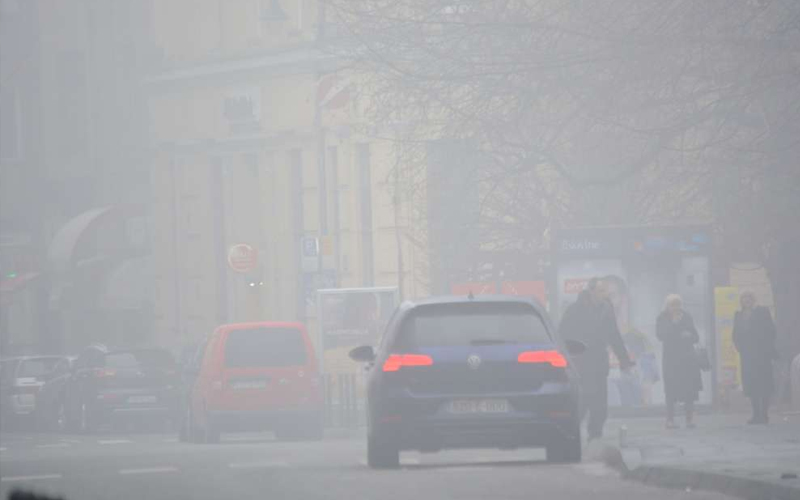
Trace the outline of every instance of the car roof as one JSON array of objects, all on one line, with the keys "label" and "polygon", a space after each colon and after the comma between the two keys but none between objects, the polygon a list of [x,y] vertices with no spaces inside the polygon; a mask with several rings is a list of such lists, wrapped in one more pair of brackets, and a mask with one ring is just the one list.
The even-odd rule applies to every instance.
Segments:
[{"label": "car roof", "polygon": [[527,298],[514,295],[477,295],[473,297],[467,296],[456,296],[446,295],[444,296],[436,296],[404,302],[401,306],[404,309],[413,309],[417,307],[432,305],[461,304],[483,303],[490,304],[522,304],[531,306],[543,317],[547,315],[543,307],[537,302]]},{"label": "car roof", "polygon": [[25,356],[19,356],[0,359],[0,362],[6,363],[4,362],[22,361],[44,359],[57,359],[59,360],[69,357],[65,355],[27,355]]},{"label": "car roof", "polygon": [[220,325],[217,329],[217,331],[227,331],[243,329],[270,328],[293,328],[301,330],[305,330],[305,324],[298,322],[261,321],[263,322],[251,322],[233,323]]}]

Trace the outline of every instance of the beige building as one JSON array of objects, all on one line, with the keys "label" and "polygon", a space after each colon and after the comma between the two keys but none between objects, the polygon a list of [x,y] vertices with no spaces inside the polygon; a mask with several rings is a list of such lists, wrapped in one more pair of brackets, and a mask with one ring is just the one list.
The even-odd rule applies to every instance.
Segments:
[{"label": "beige building", "polygon": [[[153,45],[163,60],[162,70],[146,79],[152,148],[152,241],[155,265],[155,331],[162,344],[176,349],[204,336],[220,323],[255,320],[303,320],[315,327],[314,289],[334,287],[401,286],[405,298],[427,294],[415,269],[420,259],[405,235],[403,210],[397,211],[390,183],[395,162],[390,143],[365,137],[357,132],[358,103],[347,75],[336,71],[336,61],[320,49],[324,3],[310,0],[257,1],[173,0],[153,3]],[[235,272],[228,263],[230,248],[242,243],[258,250],[257,264],[251,272]]]}]

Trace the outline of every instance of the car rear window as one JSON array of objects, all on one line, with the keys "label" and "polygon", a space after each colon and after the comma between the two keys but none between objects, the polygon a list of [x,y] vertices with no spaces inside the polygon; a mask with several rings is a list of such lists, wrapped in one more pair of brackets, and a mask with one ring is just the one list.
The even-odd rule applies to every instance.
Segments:
[{"label": "car rear window", "polygon": [[246,367],[278,367],[304,365],[307,360],[306,346],[300,331],[293,328],[257,328],[255,329],[239,329],[231,331],[228,335],[225,345],[225,367],[241,368]]},{"label": "car rear window", "polygon": [[422,307],[404,321],[397,342],[399,347],[406,349],[414,349],[428,347],[445,347],[513,344],[532,344],[549,343],[551,340],[541,319],[531,307],[524,304],[449,304]]},{"label": "car rear window", "polygon": [[174,359],[170,353],[166,351],[156,350],[139,350],[137,351],[122,351],[109,353],[105,357],[105,366],[111,368],[123,369],[128,368],[136,368],[142,366],[160,368],[172,368],[175,364]]},{"label": "car rear window", "polygon": [[59,358],[38,358],[34,359],[28,359],[22,361],[17,372],[17,378],[42,378],[51,372],[60,360]]},{"label": "car rear window", "polygon": [[16,362],[11,360],[0,363],[0,380],[9,380],[13,378],[13,373],[16,366]]}]

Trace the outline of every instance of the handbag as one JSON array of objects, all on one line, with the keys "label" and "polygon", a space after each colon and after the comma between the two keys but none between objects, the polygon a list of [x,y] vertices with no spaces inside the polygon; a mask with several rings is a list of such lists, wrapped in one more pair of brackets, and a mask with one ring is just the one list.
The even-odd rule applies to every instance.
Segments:
[{"label": "handbag", "polygon": [[702,371],[710,371],[712,367],[709,356],[707,348],[703,347],[695,347],[694,352],[695,360],[699,369]]}]

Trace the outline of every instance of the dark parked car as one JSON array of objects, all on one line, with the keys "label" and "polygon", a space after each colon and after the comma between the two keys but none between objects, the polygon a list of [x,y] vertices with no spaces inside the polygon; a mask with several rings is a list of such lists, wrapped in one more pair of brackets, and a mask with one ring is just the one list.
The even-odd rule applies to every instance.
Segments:
[{"label": "dark parked car", "polygon": [[0,413],[0,417],[5,425],[20,423],[23,419],[35,413],[39,404],[41,389],[52,375],[55,367],[65,359],[60,356],[27,356],[5,359],[0,362]]},{"label": "dark parked car", "polygon": [[51,431],[62,432],[66,430],[66,417],[62,403],[65,384],[71,374],[73,365],[75,361],[75,357],[64,357],[55,366],[47,377],[39,392],[35,412],[35,422],[38,429],[44,431]]},{"label": "dark parked car", "polygon": [[568,346],[574,355],[586,348],[578,342],[563,343],[558,339],[545,311],[533,302],[512,297],[465,298],[439,298],[401,305],[392,317],[379,347],[363,346],[350,352],[353,359],[371,364],[368,379],[368,465],[378,468],[398,467],[400,450],[436,451],[453,448],[501,448],[545,447],[549,462],[578,462],[582,458],[576,378],[566,354]]},{"label": "dark parked car", "polygon": [[89,346],[75,359],[66,375],[53,378],[46,386],[47,406],[41,409],[50,417],[41,417],[47,427],[87,433],[104,424],[123,421],[138,422],[145,420],[176,421],[180,380],[175,360],[168,351],[160,349],[131,349],[109,350],[102,346]]}]

